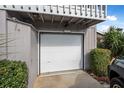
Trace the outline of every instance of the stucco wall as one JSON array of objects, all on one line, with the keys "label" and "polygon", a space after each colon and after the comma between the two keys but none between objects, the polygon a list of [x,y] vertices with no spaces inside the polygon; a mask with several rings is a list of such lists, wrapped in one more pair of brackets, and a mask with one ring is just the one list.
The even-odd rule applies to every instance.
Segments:
[{"label": "stucco wall", "polygon": [[37,67],[38,63],[37,58],[37,35],[30,26],[16,22],[8,20],[7,21],[7,29],[10,34],[8,34],[8,39],[12,40],[12,41],[8,43],[8,50],[9,56],[8,54],[8,59],[13,60],[18,60],[25,61],[28,67],[29,71],[29,86],[27,87],[32,87],[34,79],[36,78],[37,74]]},{"label": "stucco wall", "polygon": [[97,43],[96,36],[96,26],[92,26],[92,27],[87,28],[84,34],[84,56],[85,60],[84,58],[85,69],[89,69],[90,67],[90,61],[91,63],[90,56],[90,51],[95,48],[96,48],[96,41]]},{"label": "stucco wall", "polygon": [[[7,47],[7,43],[4,43],[7,41],[6,36],[7,38],[6,31],[7,31],[6,28],[6,11],[0,10],[0,44],[3,43],[5,44],[0,45],[1,46],[3,47],[0,47],[0,59],[4,59],[7,58],[7,53],[6,55]],[[1,41],[1,39],[2,39],[2,40]],[[3,41],[3,39],[4,39],[4,40]]]},{"label": "stucco wall", "polygon": [[61,31],[61,32],[65,31],[76,32],[83,32],[86,30],[82,28],[85,28],[79,25],[68,25],[67,27],[58,23],[52,23],[54,24],[49,23],[45,23],[43,24],[39,27],[38,28],[39,30],[46,31],[50,31],[48,32],[52,31],[56,32]]},{"label": "stucco wall", "polygon": [[30,82],[34,82],[36,77],[38,74],[38,33],[32,29],[31,34],[31,67],[30,65],[31,73],[31,77],[32,75],[31,79],[32,81]]}]

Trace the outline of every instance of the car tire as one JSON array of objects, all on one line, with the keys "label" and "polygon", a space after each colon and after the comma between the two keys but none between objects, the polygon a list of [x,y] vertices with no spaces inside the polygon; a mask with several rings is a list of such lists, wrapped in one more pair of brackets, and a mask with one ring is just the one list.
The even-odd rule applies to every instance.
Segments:
[{"label": "car tire", "polygon": [[110,88],[124,88],[124,84],[122,80],[119,78],[112,78],[110,82]]}]

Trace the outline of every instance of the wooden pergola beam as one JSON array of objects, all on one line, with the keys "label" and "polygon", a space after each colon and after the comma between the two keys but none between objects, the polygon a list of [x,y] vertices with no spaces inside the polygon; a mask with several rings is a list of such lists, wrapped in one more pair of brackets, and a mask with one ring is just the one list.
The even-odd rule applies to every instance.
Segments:
[{"label": "wooden pergola beam", "polygon": [[41,17],[43,24],[45,22],[44,19],[43,15],[41,13],[40,15],[40,19]]},{"label": "wooden pergola beam", "polygon": [[60,24],[63,22],[64,18],[64,15],[61,19]]},{"label": "wooden pergola beam", "polygon": [[78,24],[81,23],[84,19],[81,19],[79,20],[74,24]]},{"label": "wooden pergola beam", "polygon": [[75,18],[71,18],[68,23],[70,24],[74,19]]}]

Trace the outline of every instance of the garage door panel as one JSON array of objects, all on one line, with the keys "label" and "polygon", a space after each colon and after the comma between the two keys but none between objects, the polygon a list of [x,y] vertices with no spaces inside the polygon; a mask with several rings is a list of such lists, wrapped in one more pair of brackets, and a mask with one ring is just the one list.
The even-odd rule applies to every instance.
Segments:
[{"label": "garage door panel", "polygon": [[40,68],[42,73],[47,72],[59,71],[66,70],[78,69],[82,68],[81,52],[81,48],[82,36],[80,35],[68,35],[52,34],[45,34],[41,35],[41,41],[40,39],[41,43],[40,41],[41,45],[40,47],[41,49],[40,48],[41,57],[40,55],[41,63]]}]

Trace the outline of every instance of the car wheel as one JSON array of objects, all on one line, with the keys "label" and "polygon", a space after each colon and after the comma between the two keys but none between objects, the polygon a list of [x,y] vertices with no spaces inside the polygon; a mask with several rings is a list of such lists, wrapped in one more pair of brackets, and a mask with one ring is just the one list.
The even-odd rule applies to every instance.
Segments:
[{"label": "car wheel", "polygon": [[117,78],[113,78],[112,80],[111,78],[110,84],[110,88],[123,88],[124,86],[124,84],[121,79]]}]

